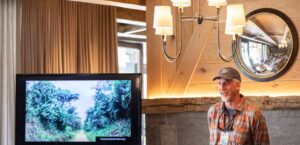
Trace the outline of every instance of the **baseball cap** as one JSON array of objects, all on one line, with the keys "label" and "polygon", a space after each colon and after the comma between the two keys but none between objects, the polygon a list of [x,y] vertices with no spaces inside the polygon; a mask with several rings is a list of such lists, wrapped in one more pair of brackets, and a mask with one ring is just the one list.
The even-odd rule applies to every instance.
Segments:
[{"label": "baseball cap", "polygon": [[223,78],[227,80],[237,79],[237,80],[241,81],[241,79],[239,71],[238,72],[235,68],[229,67],[225,67],[224,69],[223,67],[213,79],[213,81],[217,79]]}]

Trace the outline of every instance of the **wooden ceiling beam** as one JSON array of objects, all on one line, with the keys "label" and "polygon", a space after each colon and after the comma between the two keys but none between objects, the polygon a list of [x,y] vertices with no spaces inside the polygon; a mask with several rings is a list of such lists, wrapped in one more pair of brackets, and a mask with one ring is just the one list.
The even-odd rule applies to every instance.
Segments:
[{"label": "wooden ceiling beam", "polygon": [[116,14],[117,19],[122,19],[129,20],[133,21],[146,22],[146,12],[144,11],[135,10],[131,9],[127,9],[118,7],[117,10],[117,14]]},{"label": "wooden ceiling beam", "polygon": [[68,0],[70,1],[74,1],[88,3],[96,4],[107,5],[111,6],[124,8],[129,9],[139,10],[142,11],[146,11],[146,9],[145,0]]},{"label": "wooden ceiling beam", "polygon": [[116,2],[125,3],[139,5],[146,6],[146,0],[108,0],[106,1],[111,1]]}]

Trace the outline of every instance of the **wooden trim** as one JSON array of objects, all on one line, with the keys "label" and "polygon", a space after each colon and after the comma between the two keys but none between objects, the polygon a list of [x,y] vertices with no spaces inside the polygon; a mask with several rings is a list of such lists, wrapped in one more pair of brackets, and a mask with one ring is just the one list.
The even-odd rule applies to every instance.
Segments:
[{"label": "wooden trim", "polygon": [[[220,101],[220,97],[203,97],[199,98],[185,98],[151,99],[143,99],[142,106],[142,112],[146,114],[159,114],[171,113],[194,112],[206,112],[209,108],[210,106],[219,101]],[[300,109],[300,96],[284,96],[280,97],[258,96],[254,96],[256,97],[251,96],[246,98],[253,104],[263,110],[275,110],[296,109]]]},{"label": "wooden trim", "polygon": [[145,6],[146,4],[146,0],[108,0],[111,1],[123,3],[127,3],[132,4],[141,5]]},{"label": "wooden trim", "polygon": [[122,20],[128,20],[133,21],[135,22],[132,22],[136,25],[138,25],[138,23],[136,24],[135,23],[137,22],[135,21],[139,22],[146,22],[146,11],[142,11],[138,10],[130,9],[117,7],[117,10],[116,15],[117,19]]},{"label": "wooden trim", "polygon": [[136,1],[132,0],[68,0],[70,1],[74,1],[88,3],[96,4],[105,5],[111,6],[124,8],[137,10],[146,11],[145,1],[141,0],[134,0]]}]

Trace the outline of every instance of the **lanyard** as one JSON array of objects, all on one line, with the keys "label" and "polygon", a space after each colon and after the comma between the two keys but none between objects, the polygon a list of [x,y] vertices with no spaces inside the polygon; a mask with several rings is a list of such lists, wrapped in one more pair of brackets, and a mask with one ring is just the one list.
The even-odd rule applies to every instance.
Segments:
[{"label": "lanyard", "polygon": [[[227,123],[224,121],[226,121],[225,118],[225,114],[223,110],[222,113],[219,115],[217,125],[218,125],[218,129],[225,132],[230,131],[234,130],[233,129],[234,120],[236,115],[236,112],[231,118],[230,116]],[[224,128],[222,128],[224,129],[220,128],[220,118],[221,118],[224,113],[223,124],[224,124]]]}]

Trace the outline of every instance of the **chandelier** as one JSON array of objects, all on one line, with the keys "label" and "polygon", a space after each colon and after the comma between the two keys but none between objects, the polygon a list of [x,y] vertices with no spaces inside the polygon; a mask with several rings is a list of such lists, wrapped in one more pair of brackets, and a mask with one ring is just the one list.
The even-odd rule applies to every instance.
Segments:
[{"label": "chandelier", "polygon": [[167,61],[172,63],[177,61],[181,55],[182,45],[182,35],[183,31],[182,22],[194,20],[198,24],[202,24],[203,20],[216,21],[217,35],[217,51],[219,56],[222,61],[228,62],[232,60],[235,54],[237,48],[237,44],[238,36],[243,33],[243,27],[246,25],[243,5],[238,4],[232,5],[227,6],[227,15],[225,29],[225,34],[231,35],[233,36],[234,46],[235,44],[232,54],[229,56],[225,56],[221,53],[220,42],[220,32],[219,27],[220,11],[222,7],[228,5],[226,0],[208,0],[208,6],[214,6],[216,9],[216,16],[210,16],[206,17],[202,16],[199,12],[200,0],[198,0],[198,11],[196,16],[185,16],[183,11],[184,7],[191,7],[191,0],[171,0],[173,6],[178,8],[178,14],[179,22],[178,26],[180,27],[179,32],[180,39],[179,50],[176,55],[172,56],[168,54],[167,47],[167,36],[173,36],[173,16],[171,12],[171,6],[155,6],[154,13],[154,17],[153,26],[155,29],[155,35],[161,35],[162,41],[162,47],[164,55]]}]

